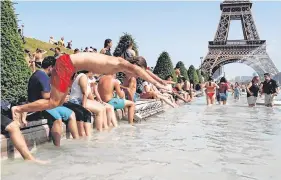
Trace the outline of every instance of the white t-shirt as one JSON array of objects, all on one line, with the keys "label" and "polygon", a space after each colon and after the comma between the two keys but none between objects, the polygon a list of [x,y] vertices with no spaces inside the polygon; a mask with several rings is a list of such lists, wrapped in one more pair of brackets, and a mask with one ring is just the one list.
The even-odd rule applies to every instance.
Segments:
[{"label": "white t-shirt", "polygon": [[[81,89],[81,88],[78,82],[79,82],[79,79],[84,75],[86,74],[80,73],[75,79],[72,85],[71,90],[70,97],[68,98],[73,99],[77,99],[82,100],[83,95]],[[87,90],[87,94],[88,96],[91,91],[90,85],[88,82]]]},{"label": "white t-shirt", "polygon": [[152,84],[146,81],[145,80],[142,84],[143,88],[143,92],[146,93],[146,91],[144,87],[147,86],[148,86],[149,90],[150,89],[152,88]]}]

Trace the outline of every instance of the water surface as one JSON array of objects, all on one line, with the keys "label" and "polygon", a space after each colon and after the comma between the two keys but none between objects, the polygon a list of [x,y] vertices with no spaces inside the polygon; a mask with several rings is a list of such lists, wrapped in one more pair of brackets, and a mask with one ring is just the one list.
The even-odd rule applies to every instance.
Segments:
[{"label": "water surface", "polygon": [[53,163],[42,166],[29,163],[25,163],[21,160],[7,161],[2,161],[2,180],[9,180],[40,180],[124,180],[237,180],[257,179],[262,180],[280,180],[281,154],[281,107],[272,108],[258,107],[249,109],[246,104],[245,97],[238,102],[230,99],[229,104],[225,106],[215,106],[207,107],[203,98],[190,105],[186,105],[176,109],[170,109],[166,112],[151,118],[134,127],[124,124],[108,133],[93,134],[93,139],[76,141],[70,140],[63,140],[61,149],[48,144],[39,147],[35,156],[41,159],[50,159]]}]

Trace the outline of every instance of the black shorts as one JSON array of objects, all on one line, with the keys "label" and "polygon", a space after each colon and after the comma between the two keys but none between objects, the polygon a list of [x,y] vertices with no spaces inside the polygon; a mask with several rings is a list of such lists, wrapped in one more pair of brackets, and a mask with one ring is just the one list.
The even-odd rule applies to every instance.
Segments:
[{"label": "black shorts", "polygon": [[70,109],[75,113],[77,121],[82,121],[86,122],[91,123],[91,113],[86,109],[80,105],[79,105],[69,102],[65,103],[62,105]]},{"label": "black shorts", "polygon": [[4,131],[2,132],[6,132],[6,129],[8,125],[11,125],[9,124],[13,122],[13,120],[1,114],[1,132]]}]

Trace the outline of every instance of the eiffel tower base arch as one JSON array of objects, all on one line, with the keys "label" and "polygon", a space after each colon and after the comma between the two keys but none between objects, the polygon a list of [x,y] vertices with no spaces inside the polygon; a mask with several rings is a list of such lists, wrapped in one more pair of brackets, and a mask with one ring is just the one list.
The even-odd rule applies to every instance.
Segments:
[{"label": "eiffel tower base arch", "polygon": [[[264,74],[265,72],[270,73],[273,75],[277,74],[279,72],[267,53],[266,48],[266,40],[260,40],[258,32],[251,12],[252,4],[249,0],[226,0],[219,6],[222,12],[218,27],[213,41],[209,41],[208,49],[209,49],[208,53],[200,67],[201,70],[210,75],[213,76],[216,71],[217,70],[224,65],[232,63],[243,63],[251,67],[260,75]],[[228,40],[228,36],[230,24],[230,20],[239,20],[241,21],[244,38],[243,40]],[[239,69],[236,70],[239,72]],[[216,76],[218,75],[216,72]]]}]

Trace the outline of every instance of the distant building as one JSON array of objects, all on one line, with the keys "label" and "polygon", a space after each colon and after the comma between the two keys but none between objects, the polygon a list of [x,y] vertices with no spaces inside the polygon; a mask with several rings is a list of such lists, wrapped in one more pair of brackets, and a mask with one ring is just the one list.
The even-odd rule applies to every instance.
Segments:
[{"label": "distant building", "polygon": [[234,81],[236,82],[240,82],[241,80],[240,76],[236,76]]},{"label": "distant building", "polygon": [[246,82],[251,81],[253,77],[251,76],[241,76],[241,82]]}]

